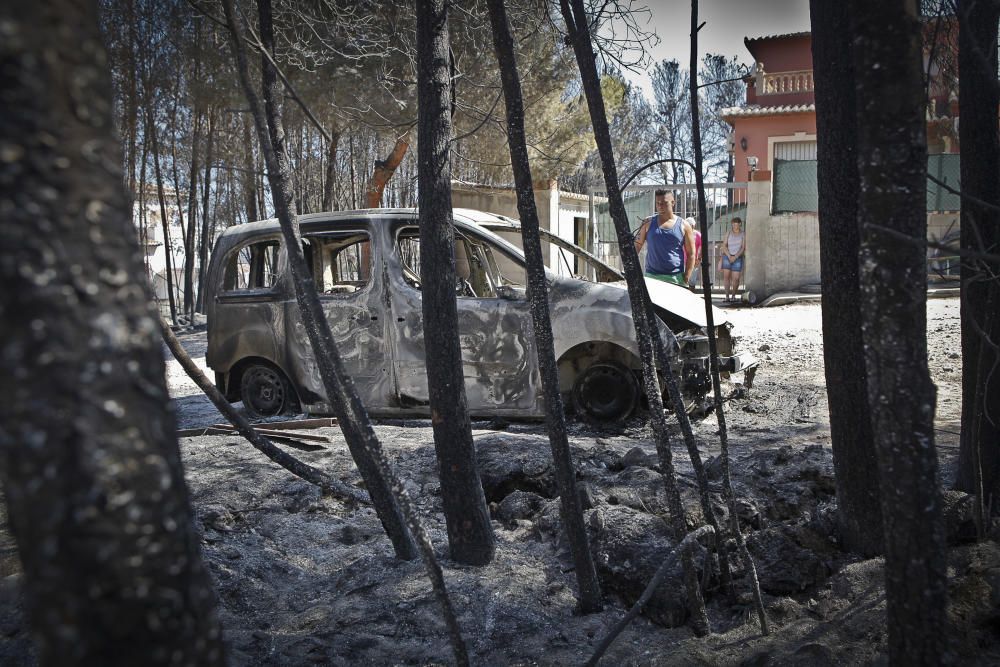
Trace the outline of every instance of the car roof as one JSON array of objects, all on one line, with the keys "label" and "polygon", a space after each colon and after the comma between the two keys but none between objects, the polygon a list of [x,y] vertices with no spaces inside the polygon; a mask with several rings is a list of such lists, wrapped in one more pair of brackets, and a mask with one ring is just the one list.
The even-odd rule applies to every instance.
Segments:
[{"label": "car roof", "polygon": [[[362,219],[369,221],[381,220],[387,222],[410,219],[416,222],[417,208],[375,208],[344,211],[337,211],[306,214],[298,216],[299,224],[307,228],[322,224],[335,226],[339,223],[348,225]],[[472,226],[515,254],[523,256],[521,250],[501,237],[482,227],[479,223],[503,223],[511,219],[474,209],[454,208],[453,217],[458,226]],[[234,225],[224,230],[219,238],[228,246],[237,244],[246,238],[263,234],[276,233],[281,229],[277,218],[269,219]]]}]

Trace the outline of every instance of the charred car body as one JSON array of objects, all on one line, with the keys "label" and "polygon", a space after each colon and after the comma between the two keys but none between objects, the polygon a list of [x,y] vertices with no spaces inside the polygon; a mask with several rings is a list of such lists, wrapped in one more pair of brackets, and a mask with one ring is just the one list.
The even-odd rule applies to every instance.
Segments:
[{"label": "charred car body", "polygon": [[[419,233],[416,211],[380,209],[306,215],[299,218],[304,250],[344,366],[369,413],[380,417],[429,414],[422,318]],[[207,274],[208,364],[216,373],[216,383],[229,400],[242,400],[249,413],[267,417],[300,408],[319,415],[330,410],[294,296],[279,224],[273,220],[233,226],[220,235]],[[543,395],[526,292],[526,275],[522,251],[485,227],[517,227],[512,221],[478,211],[454,210],[459,335],[470,415],[485,417],[543,418]],[[550,308],[561,390],[582,416],[610,422],[628,416],[643,400],[637,375],[641,370],[628,296],[623,286],[557,276],[549,272]],[[686,402],[697,403],[710,389],[704,302],[684,288],[656,281],[646,281],[660,319],[661,336],[669,325],[677,340],[671,364],[681,381]],[[754,366],[750,356],[733,356],[728,324],[721,310],[715,312],[723,367],[733,372]],[[598,261],[593,270],[609,275]]]}]

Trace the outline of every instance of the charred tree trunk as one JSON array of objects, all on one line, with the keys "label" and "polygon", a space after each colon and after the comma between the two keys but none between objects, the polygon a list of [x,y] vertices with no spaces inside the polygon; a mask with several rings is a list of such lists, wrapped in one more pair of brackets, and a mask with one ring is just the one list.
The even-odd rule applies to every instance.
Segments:
[{"label": "charred tree trunk", "polygon": [[417,0],[417,52],[419,220],[421,259],[421,285],[428,388],[443,504],[452,559],[464,563],[483,566],[491,561],[495,550],[494,535],[476,462],[467,407],[462,357],[459,345],[456,297],[455,241],[452,214],[449,151],[452,131],[450,109],[449,35],[445,0]]},{"label": "charred tree trunk", "polygon": [[858,257],[861,231],[858,222],[859,175],[856,166],[858,123],[851,41],[849,7],[845,4],[811,0],[812,43],[817,117],[820,258],[821,262],[823,341],[840,533],[845,549],[870,557],[882,552],[883,533],[878,476],[867,391],[867,376],[861,327],[861,292]]},{"label": "charred tree trunk", "polygon": [[126,171],[125,180],[130,198],[136,196],[136,157],[139,113],[138,108],[138,96],[136,52],[137,46],[135,8],[135,0],[128,0],[125,4],[127,29],[126,87],[125,102],[126,143],[125,147],[126,157]]},{"label": "charred tree trunk", "polygon": [[[286,143],[286,137],[283,118],[283,99],[284,91],[279,83],[276,71],[268,54],[274,54],[274,35],[271,6],[271,0],[258,0],[259,29],[262,48],[261,53],[261,85],[266,116],[268,120],[267,127],[271,149],[280,162],[284,163],[286,176],[291,174],[290,158]],[[293,192],[288,192],[289,204],[293,206]],[[288,187],[292,188],[291,178],[286,178]]]},{"label": "charred tree trunk", "polygon": [[521,223],[522,243],[525,253],[528,282],[528,294],[539,365],[545,397],[547,427],[560,493],[562,516],[572,550],[579,592],[579,608],[586,613],[600,610],[602,606],[600,586],[591,552],[576,484],[576,474],[569,449],[562,397],[559,390],[558,368],[555,353],[548,299],[548,287],[541,247],[538,213],[536,208],[524,127],[524,108],[512,34],[503,0],[488,0],[496,55],[504,91],[509,148],[517,192],[517,206]]},{"label": "charred tree trunk", "polygon": [[[610,210],[618,238],[642,363],[644,384],[670,509],[671,525],[679,541],[687,532],[686,517],[676,480],[659,382],[654,362],[654,336],[659,337],[633,241],[619,183],[607,117],[589,31],[589,22],[582,0],[560,0],[560,7],[579,68],[601,161]],[[686,590],[695,633],[708,634],[709,626],[696,569],[689,554],[683,558]],[[670,366],[666,365],[663,373],[671,374]]]},{"label": "charred tree trunk", "polygon": [[111,83],[103,59],[94,3],[16,1],[0,5],[0,56],[5,84],[0,87],[1,184],[4,213],[0,218],[0,325],[0,375],[7,379],[0,407],[0,474],[24,570],[25,597],[43,665],[226,664],[212,581],[201,559],[170,410],[157,319],[153,312],[121,171],[121,148],[113,138]]},{"label": "charred tree trunk", "polygon": [[[728,506],[733,530],[741,556],[746,566],[755,608],[762,634],[769,635],[769,626],[763,603],[756,567],[741,530],[737,505],[731,477],[727,426],[720,382],[719,360],[710,282],[706,279],[703,291],[710,352],[710,369],[712,380],[715,410],[719,428],[724,493]],[[692,0],[691,22],[689,84],[691,102],[692,138],[694,153],[694,170],[702,238],[708,238],[708,217],[703,172],[703,156],[701,140],[698,83],[698,0]],[[681,408],[678,413],[682,423],[686,425],[685,434],[691,458],[697,474],[704,510],[716,536],[716,543],[721,565],[728,568],[724,541],[718,535],[719,527],[709,498],[707,477],[686,416]],[[702,254],[702,272],[706,277],[710,275],[707,253]],[[724,578],[729,574],[723,569]]]},{"label": "charred tree trunk", "polygon": [[[171,320],[172,325],[177,325],[177,309],[174,294],[172,251],[170,244],[170,236],[166,205],[166,201],[160,163],[158,134],[153,116],[154,97],[150,92],[147,102],[147,132],[151,146],[162,230],[165,260],[165,276]],[[148,85],[147,91],[151,90]]]},{"label": "charred tree trunk", "polygon": [[[189,231],[193,231],[190,225],[185,223],[184,201],[182,197],[178,170],[177,143],[177,138],[175,134],[171,143],[171,157],[170,161],[174,187],[174,199],[177,211],[184,261],[184,272],[181,277],[181,283],[178,287],[179,310],[186,316],[189,306],[186,290],[187,269],[190,262]],[[171,122],[172,127],[176,133],[177,107],[178,103],[176,97],[175,98]]]},{"label": "charred tree trunk", "polygon": [[[345,373],[304,256],[289,185],[290,171],[287,155],[274,149],[271,139],[283,136],[283,130],[271,125],[280,125],[280,119],[266,113],[250,81],[238,23],[231,0],[227,0],[224,5],[232,36],[232,46],[238,60],[241,81],[251,109],[272,192],[276,213],[279,220],[301,317],[312,347],[328,399],[339,419],[349,448],[363,478],[379,517],[399,558],[410,560],[416,556],[416,551],[392,492],[375,459],[381,456],[381,448],[351,380]],[[280,94],[276,76],[271,76],[271,87],[264,87],[264,98]],[[262,39],[267,40],[266,31],[270,21],[262,21]],[[268,2],[258,4],[262,13],[270,6]],[[273,111],[277,108],[273,103],[266,106]],[[271,67],[265,57],[263,67]]]},{"label": "charred tree trunk", "polygon": [[257,202],[258,198],[257,178],[257,163],[254,152],[253,129],[253,118],[244,118],[243,131],[243,144],[246,152],[245,173],[245,179],[243,189],[243,199],[248,223],[263,218],[263,211],[258,208]]},{"label": "charred tree trunk", "polygon": [[334,209],[337,165],[337,152],[341,136],[340,128],[335,127],[331,127],[330,132],[330,139],[327,149],[327,164],[325,174],[322,205],[322,211],[330,211]]},{"label": "charred tree trunk", "polygon": [[[959,461],[958,487],[979,497],[978,512],[980,516],[1000,510],[1000,375],[994,370],[1000,359],[1000,286],[996,277],[1000,267],[984,260],[963,259],[961,266],[961,304],[963,368],[961,438]],[[958,4],[959,34],[959,70],[961,97],[960,143],[962,152],[961,183],[963,192],[995,207],[1000,205],[1000,141],[998,137],[997,30],[999,6],[995,3],[961,0]],[[965,198],[961,204],[961,249],[996,254],[1000,249],[1000,213]]]},{"label": "charred tree trunk", "polygon": [[863,335],[885,532],[885,573],[890,663],[902,665],[942,665],[947,654],[945,543],[933,427],[936,393],[928,371],[926,337],[926,134],[921,63],[921,29],[914,0],[860,1],[851,2],[852,42],[858,106],[858,166],[860,178],[859,216],[862,235],[860,267]]},{"label": "charred tree trunk", "polygon": [[[459,665],[468,665],[469,659],[458,622],[447,592],[442,572],[429,539],[421,524],[405,490],[386,459],[350,377],[345,374],[329,325],[325,318],[304,256],[297,221],[290,200],[288,155],[275,152],[270,144],[268,125],[280,124],[280,118],[267,116],[250,79],[242,28],[236,17],[233,0],[222,0],[242,88],[250,105],[258,136],[268,169],[268,175],[291,270],[296,297],[305,329],[310,341],[326,393],[340,421],[349,449],[365,481],[376,510],[400,558],[410,559],[418,547],[447,625],[455,659]],[[275,86],[264,90],[265,96],[280,93]],[[270,24],[270,18],[262,16],[261,24]],[[260,12],[266,11],[268,5],[258,4]]]},{"label": "charred tree trunk", "polygon": [[202,222],[199,249],[199,267],[196,312],[205,312],[204,305],[204,293],[209,251],[212,241],[209,218],[209,206],[211,190],[212,163],[214,157],[215,119],[216,109],[210,108],[208,115],[208,124],[205,168],[203,177],[201,202],[202,208],[201,218]]},{"label": "charred tree trunk", "polygon": [[[141,157],[139,165],[138,195],[139,241],[143,256],[145,275],[151,286],[153,283],[153,276],[149,265],[148,224],[147,209],[146,205],[147,183],[148,142],[143,140]],[[156,300],[157,308],[159,308],[159,304]]]},{"label": "charred tree trunk", "polygon": [[189,186],[187,202],[188,206],[188,226],[186,230],[184,247],[185,257],[183,296],[184,310],[188,317],[188,321],[192,324],[195,310],[194,275],[196,248],[196,224],[197,198],[198,189],[197,185],[199,169],[198,160],[198,154],[201,137],[201,127],[204,115],[202,110],[196,108],[194,114],[194,135],[192,141],[192,153],[189,177]]}]

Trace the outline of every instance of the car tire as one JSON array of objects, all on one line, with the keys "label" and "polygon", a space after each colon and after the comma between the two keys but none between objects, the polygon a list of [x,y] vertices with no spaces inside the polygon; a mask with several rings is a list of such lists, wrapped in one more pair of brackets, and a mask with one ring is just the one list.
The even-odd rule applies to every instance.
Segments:
[{"label": "car tire", "polygon": [[617,361],[599,361],[585,368],[577,377],[572,388],[572,402],[577,415],[587,421],[603,424],[622,422],[635,411],[640,399],[639,385],[632,371]]},{"label": "car tire", "polygon": [[297,403],[291,384],[283,373],[275,367],[262,364],[251,364],[242,372],[240,384],[240,396],[246,411],[252,418],[263,418],[292,413]]}]

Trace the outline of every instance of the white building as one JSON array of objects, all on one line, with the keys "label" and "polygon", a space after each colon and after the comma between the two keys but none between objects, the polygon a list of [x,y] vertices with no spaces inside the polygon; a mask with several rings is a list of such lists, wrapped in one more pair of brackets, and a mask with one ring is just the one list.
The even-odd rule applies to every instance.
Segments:
[{"label": "white building", "polygon": [[[154,295],[159,302],[164,313],[169,314],[169,303],[167,289],[167,256],[168,248],[164,241],[164,233],[157,189],[154,184],[147,184],[144,193],[136,193],[133,205],[133,221],[140,244],[144,249],[144,257],[146,272],[152,286]],[[185,258],[183,233],[180,222],[181,218],[178,206],[177,194],[173,188],[164,188],[164,194],[170,257],[175,300],[179,306],[183,292]],[[181,194],[180,206],[187,206],[185,195]],[[195,282],[197,283],[198,264],[195,264]]]},{"label": "white building", "polygon": [[[590,203],[589,196],[559,190],[557,180],[535,183],[534,192],[540,227],[567,241],[589,250],[594,248],[593,227],[589,224],[590,214]],[[516,188],[510,187],[498,187],[452,181],[452,203],[454,208],[469,208],[519,219]],[[578,272],[579,268],[570,265],[571,260],[556,247],[543,242],[542,249],[546,266],[558,274],[568,276]],[[520,238],[507,238],[520,247]]]}]

